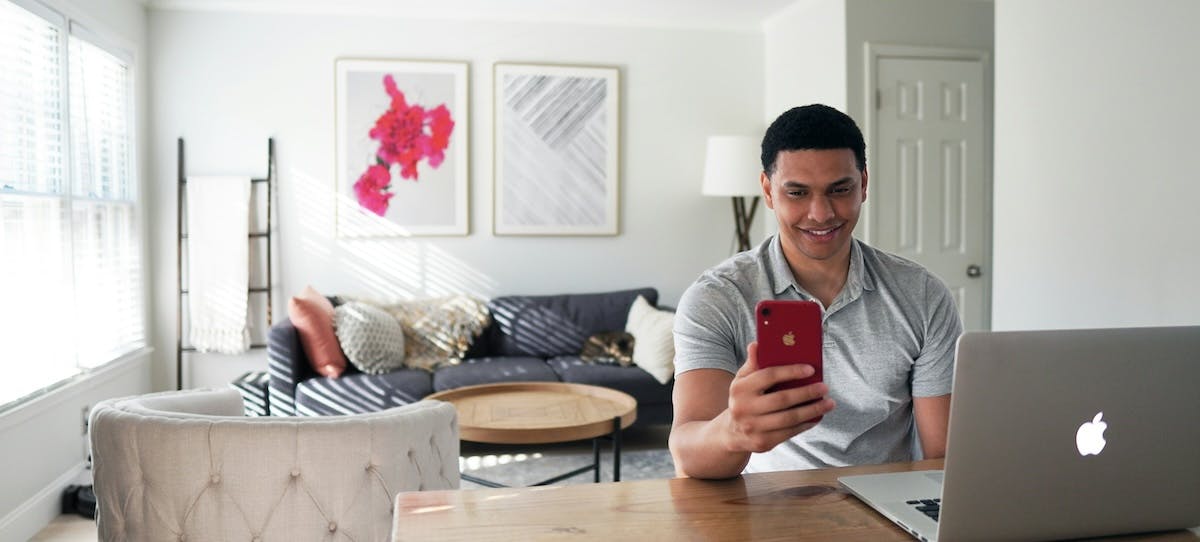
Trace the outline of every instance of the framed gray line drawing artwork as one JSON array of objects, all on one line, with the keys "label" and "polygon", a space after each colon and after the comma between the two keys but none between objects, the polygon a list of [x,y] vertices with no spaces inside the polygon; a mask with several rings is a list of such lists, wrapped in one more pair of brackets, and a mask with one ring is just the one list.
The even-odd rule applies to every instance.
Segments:
[{"label": "framed gray line drawing artwork", "polygon": [[619,70],[614,67],[595,67],[497,63],[494,67],[494,146],[493,233],[497,235],[614,235],[618,233]]},{"label": "framed gray line drawing artwork", "polygon": [[336,228],[338,237],[383,237],[425,235],[466,235],[468,231],[468,63],[369,59],[337,59],[335,63],[336,171]]}]

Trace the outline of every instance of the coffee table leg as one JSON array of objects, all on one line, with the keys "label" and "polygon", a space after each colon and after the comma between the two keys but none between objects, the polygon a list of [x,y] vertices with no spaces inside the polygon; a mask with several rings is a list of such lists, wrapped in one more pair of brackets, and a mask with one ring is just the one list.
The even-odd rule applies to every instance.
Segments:
[{"label": "coffee table leg", "polygon": [[613,441],[613,482],[620,482],[620,465],[621,439],[620,418],[616,416],[613,420],[613,431],[612,435]]},{"label": "coffee table leg", "polygon": [[600,483],[601,477],[600,445],[599,443],[600,437],[592,438],[593,456],[594,483]]},{"label": "coffee table leg", "polygon": [[[601,477],[600,439],[605,438],[603,435],[592,439],[593,453],[593,463],[589,466],[584,466],[572,471],[534,484],[529,487],[548,485],[577,475],[585,472],[590,468],[594,473],[594,483],[600,483]],[[611,439],[613,443],[613,482],[619,482],[620,478],[621,429],[620,424],[620,417],[614,417],[612,433],[606,437]],[[459,475],[461,479],[492,488],[503,488],[508,486],[463,473]]]},{"label": "coffee table leg", "polygon": [[461,473],[459,478],[490,488],[503,488],[508,486],[463,473]]}]

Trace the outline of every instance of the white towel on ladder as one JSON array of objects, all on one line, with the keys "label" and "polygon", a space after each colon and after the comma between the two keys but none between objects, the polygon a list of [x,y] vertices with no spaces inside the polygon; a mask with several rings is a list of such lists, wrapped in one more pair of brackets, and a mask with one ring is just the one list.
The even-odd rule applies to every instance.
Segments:
[{"label": "white towel on ladder", "polygon": [[249,212],[251,180],[247,177],[188,177],[186,188],[186,208],[188,232],[188,269],[189,341],[198,351],[234,354],[246,351],[249,347],[248,310],[249,266]]}]

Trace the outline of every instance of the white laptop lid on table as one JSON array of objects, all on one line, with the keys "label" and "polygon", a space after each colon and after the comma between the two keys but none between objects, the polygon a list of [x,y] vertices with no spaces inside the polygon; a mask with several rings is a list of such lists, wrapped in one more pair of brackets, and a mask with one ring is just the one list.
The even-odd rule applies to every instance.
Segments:
[{"label": "white laptop lid on table", "polygon": [[[1008,332],[975,332],[963,334],[958,343],[940,516],[936,523],[918,513],[905,527],[928,540],[1021,540],[1056,539],[1185,528],[1200,525],[1200,327]],[[936,472],[848,477],[842,483],[874,507],[914,508],[903,501],[932,497],[918,492],[893,503],[913,479],[936,486]],[[902,513],[880,511],[896,522]]]}]

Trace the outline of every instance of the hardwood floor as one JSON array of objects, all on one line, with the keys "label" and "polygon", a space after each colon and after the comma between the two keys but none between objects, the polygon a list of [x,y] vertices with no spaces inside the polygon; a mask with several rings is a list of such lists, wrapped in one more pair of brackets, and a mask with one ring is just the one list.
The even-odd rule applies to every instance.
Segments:
[{"label": "hardwood floor", "polygon": [[98,538],[94,521],[77,515],[61,515],[44,528],[29,541],[32,542],[96,542]]}]

